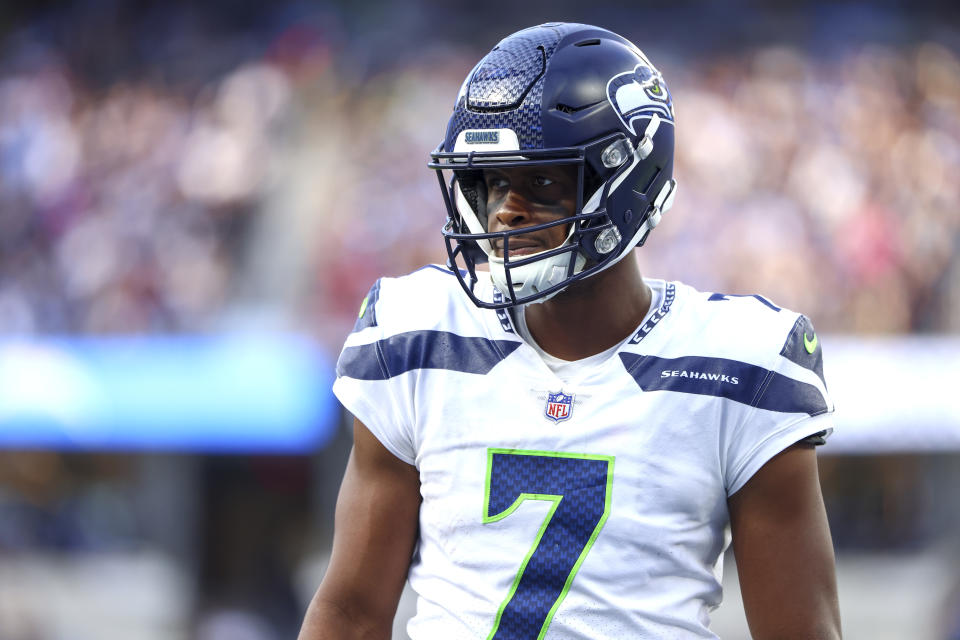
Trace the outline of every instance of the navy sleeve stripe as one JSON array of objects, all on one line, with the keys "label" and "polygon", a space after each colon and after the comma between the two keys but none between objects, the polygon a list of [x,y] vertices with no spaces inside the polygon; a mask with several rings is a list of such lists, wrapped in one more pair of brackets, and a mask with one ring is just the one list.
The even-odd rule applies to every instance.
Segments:
[{"label": "navy sleeve stripe", "polygon": [[506,340],[491,340],[480,337],[466,337],[447,332],[426,330],[402,333],[370,344],[344,348],[337,365],[337,375],[363,380],[385,380],[409,371],[419,369],[439,369],[484,375],[519,347],[522,342]]},{"label": "navy sleeve stripe", "polygon": [[821,392],[814,386],[756,365],[728,359],[690,356],[670,359],[621,352],[620,357],[627,370],[644,392],[662,390],[720,397],[765,410],[789,413],[804,413],[813,416],[826,412],[828,408]]}]

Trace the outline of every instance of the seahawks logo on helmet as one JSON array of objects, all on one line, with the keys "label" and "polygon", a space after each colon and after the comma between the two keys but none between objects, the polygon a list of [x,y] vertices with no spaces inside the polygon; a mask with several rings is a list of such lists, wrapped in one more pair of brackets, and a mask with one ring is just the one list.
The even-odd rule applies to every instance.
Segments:
[{"label": "seahawks logo on helmet", "polygon": [[674,119],[672,98],[661,73],[648,64],[640,63],[631,71],[621,73],[611,78],[607,85],[607,96],[615,111],[624,125],[634,136],[638,135],[633,124],[636,119],[658,114],[661,119],[672,123]]}]

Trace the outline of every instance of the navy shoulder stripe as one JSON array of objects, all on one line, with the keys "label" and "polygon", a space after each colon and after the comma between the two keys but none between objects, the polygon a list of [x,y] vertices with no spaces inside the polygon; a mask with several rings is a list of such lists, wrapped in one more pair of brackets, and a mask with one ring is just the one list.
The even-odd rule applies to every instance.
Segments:
[{"label": "navy shoulder stripe", "polygon": [[341,354],[337,367],[337,375],[363,380],[385,380],[415,369],[439,369],[484,375],[519,347],[522,342],[507,340],[491,340],[480,337],[466,337],[448,332],[432,330],[422,330],[403,333],[365,345],[346,347]]},{"label": "navy shoulder stripe", "polygon": [[822,350],[819,344],[819,339],[811,322],[806,316],[800,315],[787,338],[779,354],[797,364],[816,373],[826,388],[823,371]]},{"label": "navy shoulder stripe", "polygon": [[379,298],[381,279],[378,279],[371,288],[361,305],[353,330],[355,332],[373,326],[377,326],[376,313],[376,304]]},{"label": "navy shoulder stripe", "polygon": [[730,298],[741,298],[752,297],[767,307],[775,312],[779,312],[782,308],[777,306],[764,297],[758,294],[735,294],[713,293],[709,296],[708,301],[726,301]]},{"label": "navy shoulder stripe", "polygon": [[765,410],[789,413],[806,413],[812,416],[827,412],[828,408],[822,395],[816,387],[762,367],[730,359],[689,356],[671,359],[640,355],[624,352],[619,354],[624,366],[643,391],[662,390],[720,397]]}]

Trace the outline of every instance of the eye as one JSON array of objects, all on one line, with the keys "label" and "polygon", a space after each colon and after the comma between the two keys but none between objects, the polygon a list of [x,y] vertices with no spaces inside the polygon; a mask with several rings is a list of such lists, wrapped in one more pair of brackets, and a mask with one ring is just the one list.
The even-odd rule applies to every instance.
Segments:
[{"label": "eye", "polygon": [[540,175],[533,177],[533,185],[540,187],[544,187],[549,186],[555,183],[555,180],[545,176]]},{"label": "eye", "polygon": [[486,184],[488,191],[497,191],[509,188],[509,182],[504,176],[488,175],[485,178]]}]

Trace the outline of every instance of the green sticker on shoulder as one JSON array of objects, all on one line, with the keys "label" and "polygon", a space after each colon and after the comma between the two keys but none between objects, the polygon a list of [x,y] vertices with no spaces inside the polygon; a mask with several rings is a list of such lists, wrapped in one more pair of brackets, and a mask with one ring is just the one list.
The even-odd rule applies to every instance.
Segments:
[{"label": "green sticker on shoulder", "polygon": [[363,300],[360,306],[356,322],[353,330],[358,331],[377,325],[377,306],[379,297],[380,281],[378,279]]}]

